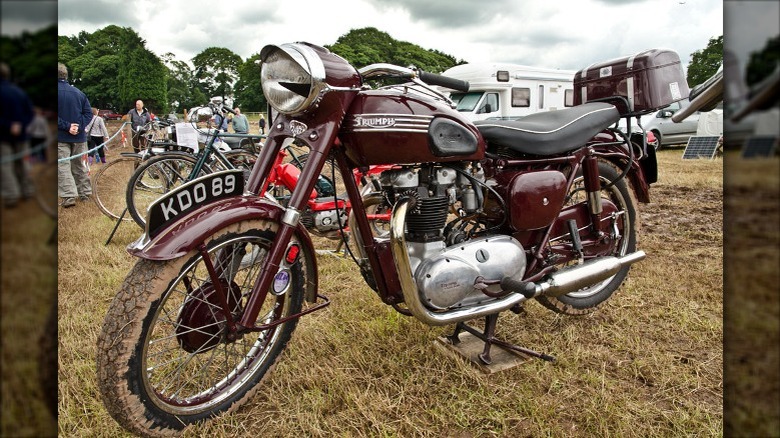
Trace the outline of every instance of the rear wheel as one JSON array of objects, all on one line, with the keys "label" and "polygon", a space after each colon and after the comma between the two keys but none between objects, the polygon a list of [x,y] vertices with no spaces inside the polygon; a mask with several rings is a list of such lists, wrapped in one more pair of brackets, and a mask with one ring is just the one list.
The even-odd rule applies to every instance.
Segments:
[{"label": "rear wheel", "polygon": [[[146,213],[149,206],[160,197],[194,178],[193,173],[197,160],[194,156],[182,154],[163,154],[149,159],[139,166],[130,178],[126,186],[126,201],[129,214],[136,223],[143,228],[145,227]],[[204,165],[196,177],[204,176],[212,171]]]},{"label": "rear wheel", "polygon": [[[538,296],[537,300],[546,307],[558,313],[573,315],[579,315],[592,312],[603,302],[607,300],[622,284],[630,270],[630,266],[626,266],[613,276],[599,283],[559,297]],[[620,237],[615,240],[610,256],[623,256],[636,250],[636,229],[638,222],[634,199],[624,177],[610,187],[601,190],[601,197],[614,203],[618,210],[615,226],[619,230]],[[610,164],[603,162],[599,162],[599,171],[602,188],[618,178],[618,171]],[[583,180],[581,172],[575,180],[567,206],[583,202],[586,196],[583,186]],[[586,245],[583,249],[587,260],[589,250]]]},{"label": "rear wheel", "polygon": [[[143,435],[164,435],[236,408],[248,400],[264,377],[280,357],[297,323],[294,319],[262,331],[242,333],[234,340],[227,337],[226,311],[218,303],[215,283],[206,270],[202,253],[193,251],[187,255],[170,261],[140,260],[128,275],[108,311],[98,341],[97,367],[99,388],[108,411],[124,428]],[[219,231],[205,241],[208,256],[219,274],[217,282],[223,288],[230,313],[236,321],[243,314],[251,290],[272,244],[277,228],[276,224],[264,221],[242,221]],[[301,260],[312,255],[305,254],[293,265],[282,264],[280,271],[287,271],[287,284],[278,285],[280,292],[270,291],[259,313],[257,324],[268,324],[301,311],[305,282]]]}]

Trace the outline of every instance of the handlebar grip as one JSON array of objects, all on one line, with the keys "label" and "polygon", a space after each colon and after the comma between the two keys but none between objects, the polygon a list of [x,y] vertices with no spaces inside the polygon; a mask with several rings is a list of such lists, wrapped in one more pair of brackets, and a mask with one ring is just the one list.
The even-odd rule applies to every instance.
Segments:
[{"label": "handlebar grip", "polygon": [[419,70],[418,73],[419,79],[430,85],[436,85],[446,87],[457,91],[468,92],[470,87],[469,82],[453,78]]}]

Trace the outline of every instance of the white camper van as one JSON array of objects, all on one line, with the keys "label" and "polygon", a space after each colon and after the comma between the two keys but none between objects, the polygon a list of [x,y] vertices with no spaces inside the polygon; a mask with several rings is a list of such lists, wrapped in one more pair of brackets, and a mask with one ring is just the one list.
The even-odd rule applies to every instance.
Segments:
[{"label": "white camper van", "polygon": [[450,92],[450,97],[457,105],[457,109],[472,121],[487,119],[516,119],[536,112],[554,110],[573,106],[573,79],[576,71],[553,69],[511,64],[489,63],[459,65],[444,71],[442,75],[468,81],[470,85],[470,92]]}]

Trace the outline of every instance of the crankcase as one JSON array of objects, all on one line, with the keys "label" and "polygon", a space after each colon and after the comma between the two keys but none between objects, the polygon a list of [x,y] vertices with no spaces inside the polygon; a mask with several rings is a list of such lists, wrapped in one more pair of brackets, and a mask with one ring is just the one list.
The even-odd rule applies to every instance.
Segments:
[{"label": "crankcase", "polygon": [[435,257],[428,258],[421,263],[414,273],[422,302],[431,308],[440,310],[476,304],[493,299],[474,286],[479,283],[490,285],[485,290],[492,295],[502,292],[499,282],[506,277],[521,281],[526,270],[526,255],[520,243],[510,236],[501,235],[476,239],[449,247]]}]

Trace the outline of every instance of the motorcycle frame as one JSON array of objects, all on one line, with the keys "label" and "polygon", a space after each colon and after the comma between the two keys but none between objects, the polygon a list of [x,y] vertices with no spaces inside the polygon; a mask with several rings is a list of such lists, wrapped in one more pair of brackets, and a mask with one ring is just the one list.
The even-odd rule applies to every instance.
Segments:
[{"label": "motorcycle frame", "polygon": [[[251,173],[245,188],[245,196],[261,197],[268,185],[284,142],[291,138],[297,139],[310,149],[309,157],[293,189],[287,208],[281,209],[281,218],[272,220],[278,222],[278,229],[273,243],[254,284],[243,314],[234,326],[237,332],[262,330],[268,327],[255,327],[256,319],[293,236],[302,232],[299,223],[301,214],[307,207],[317,180],[329,157],[333,156],[342,175],[351,208],[355,211],[356,230],[378,293],[384,303],[394,305],[404,301],[399,274],[396,269],[390,242],[377,240],[373,235],[353,169],[358,167],[352,165],[338,136],[347,108],[359,91],[330,92],[321,100],[318,112],[295,117],[280,114],[274,120],[270,128],[266,142]],[[573,165],[574,170],[569,174],[567,191],[572,185],[579,163],[583,163],[586,190],[598,193],[600,184],[596,162],[598,156],[608,155],[613,163],[630,161],[631,171],[635,170],[635,160],[621,151],[600,150],[597,143],[588,145],[566,157],[549,157],[530,160],[497,160],[505,167],[533,164]],[[600,210],[596,208],[590,211],[591,224],[596,223],[596,217],[600,221]],[[551,224],[538,248],[543,248],[550,237]],[[528,280],[540,279],[549,269],[543,269]],[[309,293],[306,298],[311,301],[322,296],[317,293]],[[212,230],[219,224],[211,224]],[[484,161],[489,162],[491,158],[485,157]],[[298,317],[307,312],[290,317]]]}]

